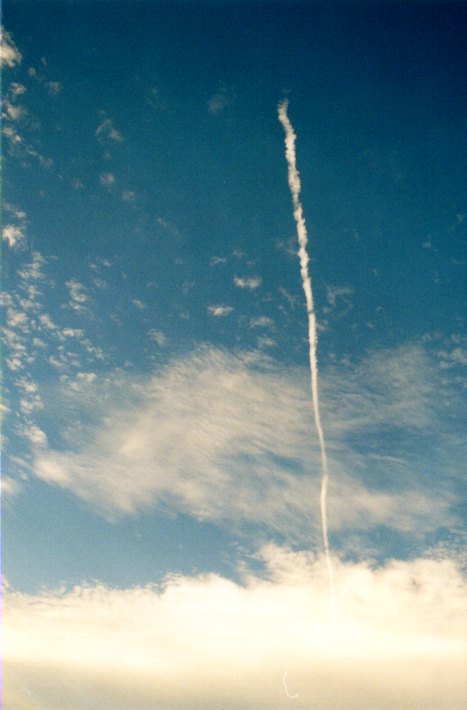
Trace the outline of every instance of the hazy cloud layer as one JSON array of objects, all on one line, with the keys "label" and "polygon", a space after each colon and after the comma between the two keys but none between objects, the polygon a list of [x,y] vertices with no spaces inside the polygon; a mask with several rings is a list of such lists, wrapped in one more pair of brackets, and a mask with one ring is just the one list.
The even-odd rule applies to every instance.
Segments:
[{"label": "hazy cloud layer", "polygon": [[114,710],[161,708],[251,710],[258,708],[310,708],[375,710],[463,708],[466,690],[465,587],[453,561],[420,559],[409,562],[393,562],[377,570],[363,564],[336,565],[337,600],[334,609],[330,604],[323,560],[269,545],[260,552],[266,568],[264,577],[246,575],[243,586],[217,575],[193,577],[169,576],[163,585],[114,590],[99,584],[33,596],[6,591],[5,599],[4,682],[4,710],[80,710],[84,707],[110,707]]}]

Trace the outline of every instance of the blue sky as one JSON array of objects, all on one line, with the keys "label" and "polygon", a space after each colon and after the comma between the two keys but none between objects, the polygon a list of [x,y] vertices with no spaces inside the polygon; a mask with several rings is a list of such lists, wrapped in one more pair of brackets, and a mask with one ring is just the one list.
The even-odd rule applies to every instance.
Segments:
[{"label": "blue sky", "polygon": [[[349,707],[422,708],[462,707],[461,627],[465,466],[465,52],[463,41],[465,6],[448,3],[315,3],[11,2],[4,3],[2,59],[3,130],[2,278],[4,386],[2,504],[6,621],[6,707],[20,709],[109,707],[158,707],[345,707],[330,669],[334,668]],[[328,525],[336,582],[336,607],[331,614],[321,539],[319,449],[311,407],[307,320],[282,130],[276,108],[286,98],[294,130],[317,322],[320,408],[329,461]],[[341,648],[358,648],[364,671]],[[45,632],[52,640],[46,651],[39,646]]]}]

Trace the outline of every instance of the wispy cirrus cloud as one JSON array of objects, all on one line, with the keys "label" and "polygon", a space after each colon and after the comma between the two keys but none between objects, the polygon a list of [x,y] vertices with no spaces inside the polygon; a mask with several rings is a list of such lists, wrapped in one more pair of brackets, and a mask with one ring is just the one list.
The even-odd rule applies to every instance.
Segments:
[{"label": "wispy cirrus cloud", "polygon": [[[136,513],[149,507],[168,506],[200,519],[245,529],[261,528],[302,542],[318,532],[319,458],[311,427],[311,416],[306,387],[307,373],[302,369],[287,369],[258,353],[229,353],[203,348],[184,360],[174,360],[148,380],[116,377],[104,384],[94,380],[88,403],[76,423],[80,448],[37,451],[34,473],[45,481],[68,489],[109,517]],[[330,527],[334,534],[367,531],[380,525],[416,540],[455,519],[454,504],[459,471],[452,462],[454,439],[443,454],[443,434],[433,436],[440,414],[432,404],[437,380],[435,364],[417,347],[371,354],[357,367],[336,366],[323,373],[323,415],[328,433],[331,476],[329,507]],[[62,392],[60,411],[77,411],[74,403]],[[105,412],[96,408],[96,401],[107,402]],[[68,433],[73,429],[69,417],[65,415]],[[363,436],[368,450],[360,451]]]},{"label": "wispy cirrus cloud", "polygon": [[4,700],[9,706],[26,710],[47,710],[64,707],[75,710],[105,702],[106,706],[126,710],[160,707],[241,710],[263,707],[289,708],[293,696],[298,707],[325,707],[332,710],[355,706],[362,710],[394,710],[395,706],[417,710],[461,709],[465,698],[465,664],[467,657],[465,638],[465,585],[454,560],[421,558],[408,562],[391,562],[377,569],[365,563],[344,564],[336,562],[337,601],[333,612],[330,608],[327,584],[322,559],[276,546],[265,546],[258,555],[266,569],[262,575],[245,572],[243,585],[217,575],[169,576],[162,585],[116,589],[97,584],[26,596],[7,587],[4,594],[4,639],[3,644]]},{"label": "wispy cirrus cloud", "polygon": [[101,142],[114,142],[118,143],[123,142],[124,139],[121,133],[114,127],[112,119],[106,117],[99,125],[96,130],[95,133],[96,138]]}]

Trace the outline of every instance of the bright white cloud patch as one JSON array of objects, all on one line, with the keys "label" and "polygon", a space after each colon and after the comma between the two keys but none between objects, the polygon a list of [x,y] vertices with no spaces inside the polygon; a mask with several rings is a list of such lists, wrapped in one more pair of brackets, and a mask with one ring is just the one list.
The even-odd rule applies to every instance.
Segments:
[{"label": "bright white cloud patch", "polygon": [[25,237],[25,230],[24,226],[8,224],[3,227],[2,232],[2,238],[5,243],[11,248],[15,248],[20,246],[23,244]]},{"label": "bright white cloud patch", "polygon": [[[84,707],[110,707],[114,710],[161,708],[252,710],[258,708],[309,708],[377,710],[409,709],[414,710],[461,710],[464,706],[467,653],[465,616],[466,594],[462,579],[453,561],[420,559],[409,562],[392,562],[377,570],[363,564],[336,564],[337,601],[334,610],[330,605],[324,564],[308,555],[270,546],[261,551],[266,570],[265,577],[248,576],[242,586],[217,575],[193,577],[168,577],[164,585],[115,590],[98,584],[33,597],[6,589],[4,636],[4,700],[7,710],[80,710]],[[289,694],[299,695],[293,702],[287,695],[283,683],[285,673]]]},{"label": "bright white cloud patch", "polygon": [[0,31],[1,35],[0,46],[0,62],[1,66],[5,66],[11,68],[20,63],[21,64],[22,56],[15,43],[10,33],[6,31],[2,27]]},{"label": "bright white cloud patch", "polygon": [[211,305],[208,307],[208,311],[212,316],[219,317],[228,315],[234,310],[233,307],[226,305]]}]

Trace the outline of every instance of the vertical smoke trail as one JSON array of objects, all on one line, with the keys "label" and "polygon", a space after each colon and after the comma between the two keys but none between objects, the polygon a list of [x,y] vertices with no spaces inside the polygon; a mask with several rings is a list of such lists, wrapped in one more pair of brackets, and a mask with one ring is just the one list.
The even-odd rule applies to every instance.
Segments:
[{"label": "vertical smoke trail", "polygon": [[318,387],[317,345],[317,332],[311,281],[308,270],[309,257],[306,249],[308,240],[306,226],[300,201],[300,179],[296,164],[295,145],[296,135],[287,115],[288,100],[285,100],[278,105],[278,118],[285,131],[285,138],[286,158],[288,166],[288,181],[293,203],[293,212],[296,225],[299,247],[300,270],[303,288],[305,295],[308,318],[308,331],[311,389],[313,414],[319,442],[322,474],[320,500],[322,535],[331,593],[334,597],[334,578],[328,538],[327,511],[328,468],[325,443],[320,414]]}]

